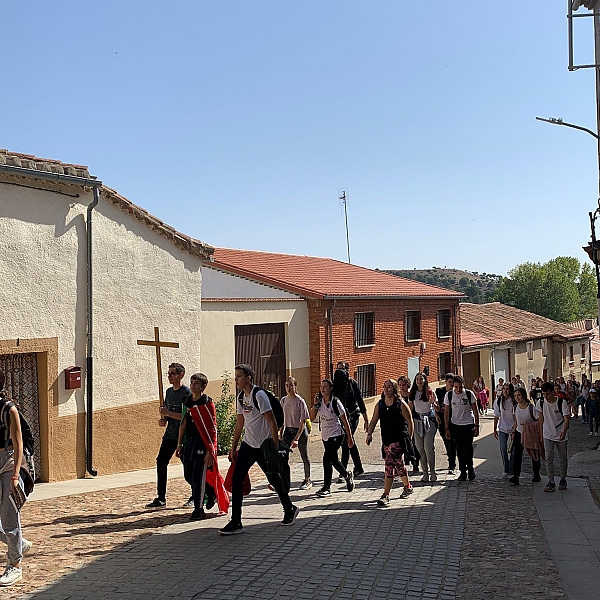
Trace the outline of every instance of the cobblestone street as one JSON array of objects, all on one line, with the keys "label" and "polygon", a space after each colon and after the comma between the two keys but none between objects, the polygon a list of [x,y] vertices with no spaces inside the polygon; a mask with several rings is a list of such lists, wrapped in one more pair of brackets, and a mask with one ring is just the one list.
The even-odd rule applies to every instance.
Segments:
[{"label": "cobblestone street", "polygon": [[[485,418],[484,437],[476,442],[477,480],[462,484],[443,470],[446,464],[438,437],[438,482],[434,485],[421,484],[415,476],[415,493],[406,500],[399,500],[400,484],[395,484],[389,509],[375,507],[382,488],[382,463],[374,459],[378,444],[362,449],[369,463],[353,494],[346,493],[344,485],[333,485],[334,492],[328,499],[315,498],[315,489],[291,492],[294,501],[302,509],[294,527],[280,527],[281,509],[256,468],[253,472],[254,489],[244,503],[245,534],[231,538],[218,537],[216,530],[227,522],[227,517],[215,517],[199,523],[189,521],[189,509],[181,508],[189,489],[182,479],[169,480],[168,508],[149,512],[143,505],[154,496],[154,482],[26,503],[23,513],[24,532],[35,546],[24,562],[24,582],[2,592],[4,598],[71,599],[118,597],[127,598],[253,598],[266,600],[272,598],[436,599],[473,598],[566,598],[559,574],[533,502],[533,485],[526,479],[517,489],[499,478],[497,444],[490,435],[491,421]],[[320,482],[320,441],[311,442],[314,480]],[[302,470],[294,456],[293,482],[300,483]],[[574,426],[573,438],[584,437]]]}]

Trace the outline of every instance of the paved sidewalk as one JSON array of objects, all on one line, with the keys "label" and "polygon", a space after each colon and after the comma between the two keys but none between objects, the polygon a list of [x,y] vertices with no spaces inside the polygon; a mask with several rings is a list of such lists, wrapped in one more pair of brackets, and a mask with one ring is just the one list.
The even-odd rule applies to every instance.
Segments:
[{"label": "paved sidewalk", "polygon": [[536,508],[550,546],[553,557],[565,586],[568,597],[574,600],[598,600],[600,596],[600,511],[592,498],[587,483],[584,479],[568,478],[568,488],[566,492],[543,493],[543,484],[536,485],[533,497]]},{"label": "paved sidewalk", "polygon": [[290,598],[409,599],[451,600],[455,599],[468,487],[453,480],[433,486],[419,486],[408,500],[398,500],[401,486],[395,488],[390,509],[378,509],[375,502],[381,493],[381,465],[370,466],[353,493],[348,493],[343,485],[333,487],[335,492],[326,499],[315,498],[313,489],[306,492],[293,492],[293,500],[302,510],[293,527],[280,527],[281,507],[263,483],[256,487],[244,503],[244,535],[228,537],[218,536],[216,530],[225,524],[226,518],[212,518],[200,523],[183,523],[164,528],[161,533],[123,546],[28,597],[43,600],[58,599],[153,598],[252,599]]}]

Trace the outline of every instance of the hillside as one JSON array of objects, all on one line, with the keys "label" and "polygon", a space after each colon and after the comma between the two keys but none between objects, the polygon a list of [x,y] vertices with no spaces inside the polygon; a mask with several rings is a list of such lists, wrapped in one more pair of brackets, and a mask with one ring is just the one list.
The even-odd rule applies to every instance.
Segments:
[{"label": "hillside", "polygon": [[431,269],[395,270],[384,270],[389,274],[430,284],[464,293],[467,297],[468,302],[480,304],[490,301],[494,293],[497,284],[501,276],[494,274],[463,271],[463,270],[432,267]]}]

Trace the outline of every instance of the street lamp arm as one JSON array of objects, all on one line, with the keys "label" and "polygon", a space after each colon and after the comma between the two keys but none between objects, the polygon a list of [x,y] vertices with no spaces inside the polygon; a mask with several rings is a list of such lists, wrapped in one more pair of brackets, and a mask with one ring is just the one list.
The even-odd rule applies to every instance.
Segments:
[{"label": "street lamp arm", "polygon": [[571,128],[583,131],[591,135],[598,140],[600,139],[598,134],[587,128],[565,122],[560,118],[552,118],[547,119],[539,117],[536,117],[536,120],[546,122],[551,124],[560,125],[566,126]]}]

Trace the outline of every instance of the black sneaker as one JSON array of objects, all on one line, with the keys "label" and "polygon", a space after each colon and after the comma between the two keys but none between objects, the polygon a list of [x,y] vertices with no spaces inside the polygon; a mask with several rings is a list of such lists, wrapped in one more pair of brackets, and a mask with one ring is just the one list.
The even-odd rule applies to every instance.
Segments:
[{"label": "black sneaker", "polygon": [[235,523],[231,520],[227,525],[217,532],[221,535],[232,535],[239,534],[243,533],[244,529],[242,523]]},{"label": "black sneaker", "polygon": [[321,497],[325,497],[330,495],[331,493],[330,489],[328,488],[323,487],[316,492],[316,496]]},{"label": "black sneaker", "polygon": [[515,476],[513,476],[509,478],[509,481],[512,485],[517,486],[519,485],[519,478]]},{"label": "black sneaker", "polygon": [[377,506],[382,507],[388,507],[390,503],[389,497],[388,495],[384,493],[378,501],[377,499]]},{"label": "black sneaker", "polygon": [[348,492],[352,492],[354,490],[355,486],[354,481],[354,477],[352,472],[348,471],[346,478],[346,482],[347,490]]},{"label": "black sneaker", "polygon": [[353,471],[353,474],[355,478],[360,476],[364,474],[364,470],[362,467],[358,468],[355,467]]},{"label": "black sneaker", "polygon": [[468,477],[469,481],[471,481],[475,480],[476,476],[475,472],[472,470],[468,472]]},{"label": "black sneaker", "polygon": [[166,506],[166,500],[162,500],[157,497],[151,502],[147,504],[146,503],[146,508],[162,508]]},{"label": "black sneaker", "polygon": [[207,516],[205,512],[202,508],[197,508],[199,509],[194,509],[190,516],[190,520],[202,520],[206,519]]},{"label": "black sneaker", "polygon": [[460,481],[466,481],[467,479],[467,474],[463,472],[461,472],[457,479]]},{"label": "black sneaker", "polygon": [[559,482],[558,489],[559,491],[563,491],[567,489],[567,482],[565,479],[561,479]]},{"label": "black sneaker", "polygon": [[405,499],[414,492],[414,488],[412,486],[410,487],[404,487],[402,492],[399,497],[401,499]]},{"label": "black sneaker", "polygon": [[192,496],[189,497],[189,498],[183,505],[184,508],[189,508],[194,506],[194,501]]},{"label": "black sneaker", "polygon": [[544,492],[554,492],[556,488],[556,486],[554,482],[553,481],[549,481],[544,489]]},{"label": "black sneaker", "polygon": [[292,506],[292,511],[285,515],[283,520],[280,525],[288,526],[293,524],[298,514],[300,509],[296,506]]},{"label": "black sneaker", "polygon": [[532,481],[534,483],[541,482],[541,476],[538,474],[533,476]]},{"label": "black sneaker", "polygon": [[206,509],[209,510],[213,508],[216,502],[216,496],[215,494],[211,494],[208,498],[206,504]]}]

